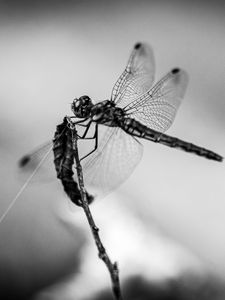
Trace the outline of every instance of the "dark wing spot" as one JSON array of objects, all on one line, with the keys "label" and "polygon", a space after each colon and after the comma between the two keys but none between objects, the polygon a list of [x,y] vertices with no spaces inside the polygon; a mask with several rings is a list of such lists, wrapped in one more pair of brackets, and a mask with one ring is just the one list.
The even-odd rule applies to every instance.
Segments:
[{"label": "dark wing spot", "polygon": [[139,49],[141,47],[141,43],[136,43],[134,47],[134,49]]},{"label": "dark wing spot", "polygon": [[30,161],[30,156],[28,155],[26,155],[20,159],[18,163],[19,165],[19,167],[23,167],[27,165],[26,164]]},{"label": "dark wing spot", "polygon": [[176,74],[180,72],[180,69],[179,68],[176,68],[172,69],[171,73],[174,74]]}]

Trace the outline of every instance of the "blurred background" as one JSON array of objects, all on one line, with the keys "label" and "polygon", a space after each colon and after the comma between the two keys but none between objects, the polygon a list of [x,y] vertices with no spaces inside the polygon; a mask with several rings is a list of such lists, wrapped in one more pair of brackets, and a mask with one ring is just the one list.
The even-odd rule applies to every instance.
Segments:
[{"label": "blurred background", "polygon": [[[70,115],[70,104],[73,98],[87,94],[95,101],[109,99],[112,87],[124,68],[134,43],[144,41],[152,45],[155,54],[157,79],[174,67],[178,66],[186,70],[190,76],[189,87],[173,126],[168,130],[169,134],[213,150],[223,156],[225,152],[225,89],[224,80],[225,76],[224,1],[116,1],[26,1],[0,0],[0,105],[0,128],[1,194],[0,209],[2,215],[22,184],[17,171],[17,161],[24,154],[47,140],[52,139],[56,125],[60,123],[65,115]],[[224,299],[225,259],[225,205],[224,164],[211,161],[163,146],[143,141],[145,151],[142,161],[129,179],[116,191],[103,200],[92,205],[92,210],[103,241],[112,260],[118,261],[125,294],[131,299],[138,295],[139,299],[205,299]],[[71,209],[59,183],[55,184],[43,178],[41,183],[36,183],[25,190],[0,226],[0,277],[1,291],[6,293],[9,299],[30,298],[37,300],[54,299],[110,299],[110,280],[105,267],[98,257],[85,217],[80,209]]]}]

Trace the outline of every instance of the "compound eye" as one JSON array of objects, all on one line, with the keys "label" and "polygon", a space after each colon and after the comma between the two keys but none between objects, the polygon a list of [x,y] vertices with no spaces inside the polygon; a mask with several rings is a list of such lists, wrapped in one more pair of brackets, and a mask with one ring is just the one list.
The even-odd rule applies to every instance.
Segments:
[{"label": "compound eye", "polygon": [[77,109],[80,105],[80,101],[81,102],[79,99],[75,99],[74,101],[74,105]]},{"label": "compound eye", "polygon": [[86,105],[86,104],[90,103],[90,98],[87,96],[85,95],[81,97],[80,98],[82,102],[82,103]]}]

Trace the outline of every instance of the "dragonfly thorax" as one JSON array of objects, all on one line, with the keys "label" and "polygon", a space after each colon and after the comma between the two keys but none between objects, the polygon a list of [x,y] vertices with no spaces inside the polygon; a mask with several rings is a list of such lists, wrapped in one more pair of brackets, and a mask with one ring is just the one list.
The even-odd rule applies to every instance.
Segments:
[{"label": "dragonfly thorax", "polygon": [[124,112],[121,108],[117,107],[116,106],[114,102],[109,100],[105,100],[96,104],[92,107],[90,116],[92,120],[100,124],[103,124],[109,126],[117,126],[118,124],[118,120],[124,116]]},{"label": "dragonfly thorax", "polygon": [[86,96],[82,96],[79,98],[75,98],[72,103],[71,105],[71,109],[74,114],[77,118],[88,118],[90,115],[91,109],[93,106],[93,104],[91,100],[88,96],[84,95]]}]

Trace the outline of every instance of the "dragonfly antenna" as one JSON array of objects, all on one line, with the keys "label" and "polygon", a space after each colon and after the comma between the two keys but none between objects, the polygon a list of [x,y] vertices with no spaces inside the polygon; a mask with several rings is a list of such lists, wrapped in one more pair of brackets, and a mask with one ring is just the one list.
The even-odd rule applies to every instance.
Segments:
[{"label": "dragonfly antenna", "polygon": [[5,211],[0,218],[0,223],[2,223],[2,222],[5,218],[16,202],[19,197],[25,189],[31,180],[47,157],[49,154],[51,150],[52,152],[52,146],[43,157],[36,167],[32,173],[28,178],[24,184],[18,192]]}]

